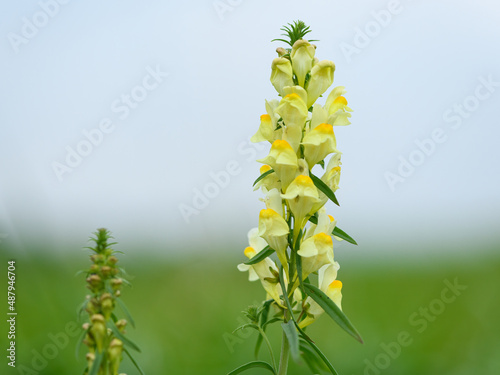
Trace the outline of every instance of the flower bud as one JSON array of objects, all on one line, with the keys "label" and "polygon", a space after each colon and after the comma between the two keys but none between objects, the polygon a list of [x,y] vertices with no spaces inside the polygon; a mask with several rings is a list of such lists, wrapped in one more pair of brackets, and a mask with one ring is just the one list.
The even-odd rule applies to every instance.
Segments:
[{"label": "flower bud", "polygon": [[109,346],[108,353],[109,362],[112,375],[113,374],[117,374],[119,369],[120,364],[122,357],[123,343],[120,339],[114,338],[111,342]]},{"label": "flower bud", "polygon": [[284,97],[283,88],[287,86],[294,86],[293,77],[293,73],[291,61],[286,58],[280,57],[274,59],[271,66],[272,70],[270,79],[272,84],[280,95]]},{"label": "flower bud", "polygon": [[288,54],[288,51],[285,49],[281,47],[278,47],[276,50],[276,51],[280,57],[284,56],[284,55]]},{"label": "flower bud", "polygon": [[123,283],[123,280],[120,278],[115,278],[110,281],[113,290],[115,290],[115,291],[120,289]]},{"label": "flower bud", "polygon": [[315,53],[315,47],[308,42],[307,40],[299,39],[294,44],[291,52],[291,56],[293,71],[296,75],[298,80],[298,84],[304,87],[305,79],[306,75],[311,70]]},{"label": "flower bud", "polygon": [[87,366],[89,370],[92,366],[95,359],[95,354],[90,352],[86,354]]},{"label": "flower bud", "polygon": [[102,266],[101,269],[101,274],[105,277],[103,278],[108,278],[111,273],[112,268],[108,266]]},{"label": "flower bud", "polygon": [[92,325],[90,331],[96,344],[98,351],[101,352],[103,348],[105,339],[107,334],[107,331],[104,316],[100,314],[94,314],[91,318]]},{"label": "flower bud", "polygon": [[127,321],[124,319],[119,319],[115,324],[119,331],[123,333],[125,332],[125,328],[127,324]]}]

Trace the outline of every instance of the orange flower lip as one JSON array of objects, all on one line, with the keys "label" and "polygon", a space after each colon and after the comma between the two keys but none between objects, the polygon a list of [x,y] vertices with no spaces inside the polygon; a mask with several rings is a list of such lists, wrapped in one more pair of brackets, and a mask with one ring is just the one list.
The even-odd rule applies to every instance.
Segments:
[{"label": "orange flower lip", "polygon": [[244,255],[249,258],[250,258],[256,254],[254,253],[256,253],[254,248],[252,247],[246,247],[244,251]]},{"label": "orange flower lip", "polygon": [[342,289],[342,282],[339,280],[334,280],[329,286],[330,288],[337,289]]},{"label": "orange flower lip", "polygon": [[272,169],[271,166],[267,165],[263,165],[260,169],[260,173],[262,174]]},{"label": "orange flower lip", "polygon": [[339,103],[345,105],[349,104],[348,103],[345,97],[341,96],[338,96],[334,101],[333,103],[337,104]]}]

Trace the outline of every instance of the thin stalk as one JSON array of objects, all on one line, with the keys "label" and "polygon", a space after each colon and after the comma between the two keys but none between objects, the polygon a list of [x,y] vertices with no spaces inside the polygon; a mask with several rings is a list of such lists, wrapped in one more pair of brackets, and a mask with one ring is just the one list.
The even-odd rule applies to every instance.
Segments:
[{"label": "thin stalk", "polygon": [[267,336],[261,327],[257,327],[259,328],[259,331],[266,343],[268,347],[270,354],[273,366],[276,372],[277,368],[276,363],[274,355],[271,344],[270,343]]}]

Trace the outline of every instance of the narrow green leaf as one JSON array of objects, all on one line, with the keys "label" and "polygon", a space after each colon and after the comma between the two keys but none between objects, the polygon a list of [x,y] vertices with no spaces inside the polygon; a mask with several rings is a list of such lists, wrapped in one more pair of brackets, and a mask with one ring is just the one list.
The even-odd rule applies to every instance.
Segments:
[{"label": "narrow green leaf", "polygon": [[281,265],[280,267],[280,271],[279,278],[280,284],[282,288],[283,294],[284,300],[285,298],[285,303],[290,313],[290,315],[291,319],[295,321],[295,316],[294,318],[292,307],[288,297],[288,293],[284,283],[283,267]]},{"label": "narrow green leaf", "polygon": [[97,375],[99,370],[99,368],[104,357],[105,353],[105,351],[101,351],[103,352],[97,352],[96,355],[95,359],[89,372],[89,375]]},{"label": "narrow green leaf", "polygon": [[113,334],[125,344],[123,345],[127,345],[138,352],[141,352],[140,348],[133,342],[121,333],[116,326],[112,323],[108,323],[108,327],[112,330]]},{"label": "narrow green leaf", "polygon": [[81,345],[82,343],[88,330],[82,330],[77,340],[76,346],[75,349],[75,356],[78,361]]},{"label": "narrow green leaf", "polygon": [[261,344],[262,346],[263,339],[262,335],[258,335],[254,352],[255,359],[258,359],[258,355],[260,350]]},{"label": "narrow green leaf", "polygon": [[307,219],[314,224],[317,225],[318,223],[318,213],[316,213],[312,216],[308,218],[310,219]]},{"label": "narrow green leaf", "polygon": [[295,362],[300,362],[299,344],[299,340],[297,331],[293,320],[290,320],[286,323],[282,323],[281,325],[286,336],[288,340],[291,355]]},{"label": "narrow green leaf", "polygon": [[322,360],[314,350],[310,348],[309,343],[305,340],[301,338],[299,344],[299,348],[301,352],[301,356],[304,360],[312,372],[312,373],[317,374],[322,373],[320,372],[330,370],[326,366]]},{"label": "narrow green leaf", "polygon": [[357,245],[358,245],[356,241],[344,231],[337,227],[335,227],[332,232],[332,235],[336,236],[352,244]]},{"label": "narrow green leaf", "polygon": [[238,331],[241,330],[243,330],[247,328],[253,328],[258,331],[259,328],[254,324],[252,323],[247,323],[238,327],[232,332],[233,334]]},{"label": "narrow green leaf", "polygon": [[359,333],[339,307],[323,292],[315,286],[307,283],[304,283],[305,292],[317,303],[321,306],[326,313],[342,328],[348,333],[361,343],[364,343]]},{"label": "narrow green leaf", "polygon": [[276,251],[268,246],[265,247],[265,248],[260,251],[257,255],[250,259],[246,262],[244,264],[248,265],[252,265],[260,262],[271,255]]},{"label": "narrow green leaf", "polygon": [[115,300],[119,302],[118,303],[120,306],[126,317],[132,326],[133,327],[135,328],[135,323],[133,318],[132,317],[125,304],[120,298],[116,298]]},{"label": "narrow green leaf", "polygon": [[301,333],[305,339],[305,340],[314,350],[322,360],[324,363],[328,368],[333,375],[338,375],[337,371],[335,369],[324,354],[321,351],[311,340],[306,338],[307,336],[302,330]]},{"label": "narrow green leaf", "polygon": [[86,297],[85,299],[78,309],[77,312],[77,318],[80,322],[82,318],[82,316],[83,312],[84,314],[85,308],[86,308],[89,301]]},{"label": "narrow green leaf", "polygon": [[144,371],[142,369],[135,360],[130,353],[125,347],[123,350],[127,355],[130,359],[131,361],[140,373],[141,375],[145,375]]},{"label": "narrow green leaf", "polygon": [[274,172],[274,171],[275,170],[271,169],[266,172],[260,175],[255,181],[252,186],[254,186],[261,180],[270,174]]},{"label": "narrow green leaf", "polygon": [[255,368],[262,368],[268,370],[274,374],[276,374],[276,373],[272,366],[266,362],[260,361],[253,361],[241,366],[230,372],[226,375],[235,375],[250,369]]},{"label": "narrow green leaf", "polygon": [[[274,300],[268,300],[263,303],[260,318],[260,325],[264,332],[269,321],[267,321],[270,307],[273,301]],[[263,336],[259,333],[256,343],[254,353],[255,358],[258,359],[258,355],[263,341]]]},{"label": "narrow green leaf", "polygon": [[262,325],[262,329],[264,330],[266,329],[268,325],[272,324],[278,321],[282,321],[284,319],[276,317],[268,321]]},{"label": "narrow green leaf", "polygon": [[315,186],[321,191],[333,202],[337,205],[340,206],[340,205],[333,191],[319,178],[311,173],[310,172],[310,176]]}]

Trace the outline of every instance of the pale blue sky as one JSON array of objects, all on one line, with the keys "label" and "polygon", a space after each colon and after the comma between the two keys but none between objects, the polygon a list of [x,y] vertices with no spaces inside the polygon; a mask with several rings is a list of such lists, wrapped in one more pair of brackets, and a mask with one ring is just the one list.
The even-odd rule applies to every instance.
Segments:
[{"label": "pale blue sky", "polygon": [[[40,6],[56,0],[9,2],[0,16],[1,135],[0,140],[0,235],[21,248],[30,239],[37,239],[61,250],[84,241],[95,227],[109,227],[122,244],[151,243],[153,247],[184,245],[202,250],[218,246],[245,246],[246,231],[257,224],[260,194],[250,187],[261,165],[253,160],[266,154],[269,146],[256,150],[246,140],[257,130],[265,99],[278,98],[269,81],[270,65],[279,43],[271,43],[284,23],[299,18],[312,26],[311,38],[319,39],[316,57],[336,62],[335,85],[346,85],[348,102],[354,110],[351,126],[337,130],[338,147],[344,153],[341,187],[337,194],[342,208],[328,206],[342,228],[356,236],[362,245],[357,251],[369,253],[371,248],[432,250],[434,245],[472,249],[479,243],[499,244],[496,230],[500,217],[498,157],[500,96],[499,3],[491,1],[364,1],[350,2],[318,1],[193,1],[189,2],[135,1],[72,1],[51,9],[51,17]],[[192,206],[195,189],[206,190],[212,174],[226,169],[229,162],[232,168],[231,180],[187,224],[179,210],[181,204]],[[109,120],[107,132],[71,172],[63,173],[61,182],[53,169],[53,162],[65,163],[68,147],[75,150],[89,132]],[[386,172],[397,174],[401,160],[411,157],[418,165],[390,188]],[[434,135],[439,141],[421,161],[417,143]],[[137,98],[128,102],[124,94]]]}]

